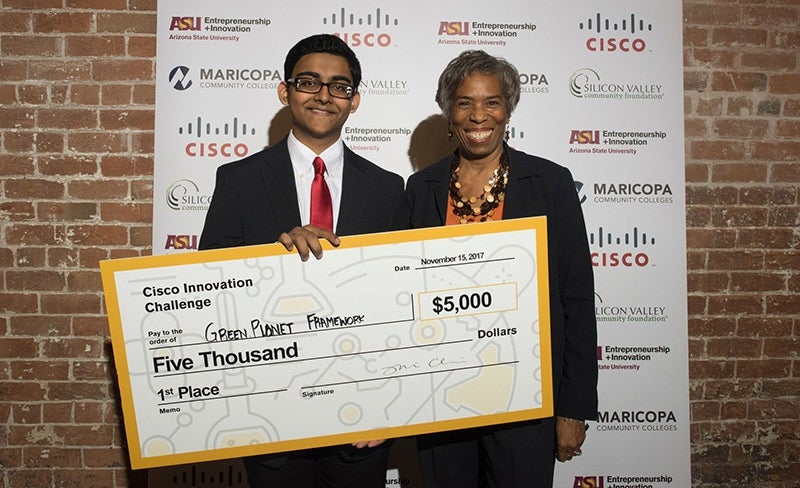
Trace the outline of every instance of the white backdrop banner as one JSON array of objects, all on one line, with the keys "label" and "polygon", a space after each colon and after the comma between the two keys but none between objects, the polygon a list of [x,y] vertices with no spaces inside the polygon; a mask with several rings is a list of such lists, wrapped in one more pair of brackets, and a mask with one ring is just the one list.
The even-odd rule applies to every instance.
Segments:
[{"label": "white backdrop banner", "polygon": [[[276,88],[282,80],[284,55],[301,38],[321,32],[337,34],[353,48],[362,63],[361,104],[342,132],[346,145],[370,160],[405,177],[450,153],[445,125],[434,99],[438,76],[449,60],[465,49],[481,49],[509,60],[520,70],[523,96],[510,121],[510,146],[550,159],[572,169],[583,204],[596,278],[600,407],[598,422],[591,422],[582,457],[557,466],[556,488],[690,487],[682,61],[682,14],[680,2],[643,2],[617,0],[607,2],[499,0],[467,4],[450,0],[378,2],[306,0],[303,5],[247,0],[162,0],[158,4],[153,253],[192,252],[196,247],[213,190],[216,167],[278,142],[289,130],[289,115],[277,98]],[[417,483],[399,474],[398,482]]]}]

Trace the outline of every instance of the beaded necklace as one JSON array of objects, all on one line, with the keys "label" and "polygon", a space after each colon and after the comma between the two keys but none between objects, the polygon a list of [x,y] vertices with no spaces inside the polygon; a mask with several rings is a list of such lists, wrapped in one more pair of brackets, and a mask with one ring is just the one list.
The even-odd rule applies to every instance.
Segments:
[{"label": "beaded necklace", "polygon": [[459,179],[459,158],[457,153],[451,162],[450,169],[449,196],[452,201],[454,214],[458,217],[461,224],[478,221],[480,222],[491,221],[495,210],[504,199],[508,178],[508,157],[505,150],[501,156],[498,168],[495,169],[493,174],[484,187],[484,192],[476,197],[463,197],[460,192],[461,186]]}]

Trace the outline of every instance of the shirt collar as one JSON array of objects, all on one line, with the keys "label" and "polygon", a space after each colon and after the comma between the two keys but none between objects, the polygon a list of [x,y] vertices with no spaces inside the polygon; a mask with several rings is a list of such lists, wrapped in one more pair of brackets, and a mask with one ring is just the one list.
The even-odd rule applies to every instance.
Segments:
[{"label": "shirt collar", "polygon": [[335,142],[318,155],[313,151],[298,140],[292,132],[290,132],[287,142],[289,153],[293,167],[296,173],[301,173],[311,171],[313,172],[313,161],[316,156],[321,157],[325,163],[328,174],[333,174],[337,172],[343,163],[344,147],[343,141],[341,137]]}]

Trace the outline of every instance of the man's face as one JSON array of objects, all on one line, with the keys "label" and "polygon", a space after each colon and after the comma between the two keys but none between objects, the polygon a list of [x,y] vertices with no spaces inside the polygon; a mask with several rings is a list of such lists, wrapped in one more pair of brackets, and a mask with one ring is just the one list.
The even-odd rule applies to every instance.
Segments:
[{"label": "man's face", "polygon": [[[356,93],[350,100],[331,96],[328,87],[324,87],[316,94],[300,92],[290,83],[282,82],[278,87],[279,100],[290,109],[292,116],[292,128],[295,135],[302,143],[319,153],[338,139],[342,128],[350,114],[356,111],[360,102],[360,94]],[[312,53],[302,57],[295,66],[290,78],[313,78],[325,83],[340,82],[354,85],[346,58],[328,53]]]}]

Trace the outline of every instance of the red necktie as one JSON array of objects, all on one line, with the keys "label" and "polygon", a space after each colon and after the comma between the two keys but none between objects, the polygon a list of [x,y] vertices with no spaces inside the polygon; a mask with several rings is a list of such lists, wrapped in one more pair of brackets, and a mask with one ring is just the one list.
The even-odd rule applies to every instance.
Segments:
[{"label": "red necktie", "polygon": [[324,162],[320,157],[316,157],[313,162],[315,174],[311,187],[311,217],[310,221],[312,225],[333,231],[333,221],[332,202],[330,192],[324,178],[324,174],[326,169]]}]

